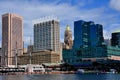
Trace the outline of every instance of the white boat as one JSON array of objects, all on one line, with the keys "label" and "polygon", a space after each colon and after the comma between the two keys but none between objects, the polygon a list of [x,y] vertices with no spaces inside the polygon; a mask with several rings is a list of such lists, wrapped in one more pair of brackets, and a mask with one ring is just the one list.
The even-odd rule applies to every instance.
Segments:
[{"label": "white boat", "polygon": [[84,73],[84,69],[79,69],[78,68],[77,73]]},{"label": "white boat", "polygon": [[25,70],[27,71],[25,72],[45,72],[45,68],[41,65],[35,65],[29,64],[31,65],[27,65]]},{"label": "white boat", "polygon": [[116,70],[114,69],[110,69],[110,72],[108,73],[116,73]]}]

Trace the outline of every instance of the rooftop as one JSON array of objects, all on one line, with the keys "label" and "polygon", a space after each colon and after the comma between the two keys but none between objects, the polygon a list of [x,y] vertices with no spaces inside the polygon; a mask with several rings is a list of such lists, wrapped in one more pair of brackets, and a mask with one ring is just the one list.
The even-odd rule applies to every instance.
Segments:
[{"label": "rooftop", "polygon": [[112,33],[120,33],[120,30],[116,30]]}]

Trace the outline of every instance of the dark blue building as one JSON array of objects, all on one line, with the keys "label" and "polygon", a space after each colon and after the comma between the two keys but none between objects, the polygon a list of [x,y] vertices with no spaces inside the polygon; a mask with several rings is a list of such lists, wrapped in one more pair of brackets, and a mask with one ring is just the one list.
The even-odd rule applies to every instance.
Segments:
[{"label": "dark blue building", "polygon": [[88,22],[80,20],[79,21],[75,21],[74,24],[74,43],[73,48],[86,48],[90,47],[101,46],[104,41],[103,34],[103,29],[102,25],[98,24],[94,24],[94,22],[90,21]]},{"label": "dark blue building", "polygon": [[111,45],[115,47],[120,47],[120,31],[115,31],[114,33],[113,31],[111,38],[112,36],[111,41]]}]

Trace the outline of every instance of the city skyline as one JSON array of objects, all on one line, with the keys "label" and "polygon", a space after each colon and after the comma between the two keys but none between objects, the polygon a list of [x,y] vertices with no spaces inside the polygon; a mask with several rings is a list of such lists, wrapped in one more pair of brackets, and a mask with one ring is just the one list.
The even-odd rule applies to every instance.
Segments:
[{"label": "city skyline", "polygon": [[[42,1],[37,0],[33,1],[34,0],[29,0],[23,1],[25,0],[20,1],[12,0],[14,1],[2,0],[0,2],[0,15],[1,15],[8,12],[18,14],[22,16],[23,16],[24,20],[23,22],[24,24],[24,42],[26,47],[29,43],[30,45],[30,37],[33,41],[33,25],[32,21],[36,19],[38,19],[44,16],[56,15],[60,20],[60,38],[63,43],[64,39],[64,34],[65,28],[67,24],[69,25],[72,31],[72,33],[74,33],[73,31],[74,25],[73,27],[74,21],[78,20],[93,21],[97,23],[102,24],[104,28],[104,38],[110,38],[112,32],[116,30],[120,29],[120,24],[119,19],[120,15],[119,10],[120,12],[120,7],[119,5],[120,1],[118,0],[86,0],[61,0],[63,1],[57,0],[53,0],[52,2],[49,0],[45,1],[41,0]],[[1,31],[2,31],[1,19],[0,21],[0,32],[2,35]],[[1,40],[2,36],[0,36],[0,43],[1,45]],[[7,6],[4,5],[6,4]],[[74,36],[73,37],[74,39]]]}]

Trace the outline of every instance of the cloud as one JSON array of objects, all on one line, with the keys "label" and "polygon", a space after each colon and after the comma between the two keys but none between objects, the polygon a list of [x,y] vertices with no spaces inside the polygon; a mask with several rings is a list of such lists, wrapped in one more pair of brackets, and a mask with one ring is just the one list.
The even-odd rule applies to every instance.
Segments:
[{"label": "cloud", "polygon": [[114,24],[109,25],[109,28],[103,30],[105,31],[103,31],[105,39],[110,39],[111,37],[111,33],[116,32],[114,31],[120,30],[120,24],[118,23]]},{"label": "cloud", "polygon": [[[89,4],[93,3],[94,0],[91,1],[93,2],[86,2],[83,0],[75,0],[73,3],[73,0],[63,0],[61,3],[61,0],[53,0],[51,4],[51,0],[33,0],[27,1],[29,0],[17,1],[19,0],[9,1],[10,0],[4,1],[0,1],[0,15],[1,15],[7,12],[19,14],[19,15],[23,16],[24,20],[24,39],[25,45],[28,45],[30,40],[30,37],[32,37],[32,42],[33,40],[33,26],[32,22],[33,20],[41,18],[45,16],[56,15],[60,20],[60,38],[63,43],[64,37],[64,31],[67,24],[71,27],[72,32],[74,33],[74,21],[79,20],[91,21],[91,20],[95,22],[96,24],[99,23],[105,25],[103,26],[108,26],[109,23],[109,27],[112,24],[117,24],[113,22],[117,21],[116,20],[116,17],[118,17],[114,14],[109,14],[108,16],[107,12],[105,15],[106,8],[105,7],[101,7],[89,9],[82,8],[83,6],[87,6],[87,4]],[[105,28],[107,33],[108,28]],[[8,6],[5,6],[6,5]]]},{"label": "cloud", "polygon": [[[72,6],[68,4],[64,3],[60,4],[54,4],[58,2],[56,2],[51,4],[51,3],[48,4],[36,1],[32,1],[30,2],[26,1],[23,3],[24,2],[13,1],[15,2],[9,1],[2,1],[0,4],[0,12],[1,12],[0,14],[3,14],[7,12],[11,12],[14,13],[19,14],[24,17],[24,34],[25,43],[27,43],[29,39],[25,39],[28,38],[31,36],[33,36],[33,27],[32,20],[40,18],[44,16],[54,15],[58,16],[59,20],[60,18],[61,27],[62,29],[66,27],[67,24],[71,26],[72,26],[72,31],[73,29],[73,22],[76,16],[77,17],[78,17],[82,19],[86,18],[91,16],[91,18],[94,17],[90,14],[86,14],[90,12],[91,12],[91,11],[95,13],[94,16],[97,16],[96,13],[97,8],[95,11],[94,9],[90,11],[82,10],[83,9],[79,10],[78,7],[79,6]],[[63,36],[63,30],[61,30],[62,39],[61,39],[62,41],[64,37]],[[4,6],[5,3],[8,6]],[[79,16],[82,15],[81,17]],[[99,11],[98,12],[99,14]]]},{"label": "cloud", "polygon": [[120,0],[111,0],[110,3],[110,5],[112,8],[117,10],[120,11]]}]

